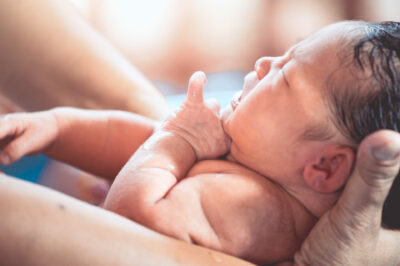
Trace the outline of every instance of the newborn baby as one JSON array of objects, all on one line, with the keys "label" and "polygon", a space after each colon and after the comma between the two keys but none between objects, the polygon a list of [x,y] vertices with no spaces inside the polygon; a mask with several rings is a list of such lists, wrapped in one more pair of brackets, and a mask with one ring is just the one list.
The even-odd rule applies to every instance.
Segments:
[{"label": "newborn baby", "polygon": [[[382,51],[391,49],[373,39],[380,32],[399,32],[399,24],[369,24],[361,22],[344,22],[328,26],[293,47],[282,57],[263,57],[256,62],[254,71],[246,76],[242,90],[233,97],[231,105],[220,112],[217,101],[203,101],[203,88],[206,78],[203,72],[196,72],[189,81],[187,98],[178,110],[153,131],[153,122],[140,117],[120,112],[100,112],[61,108],[39,113],[9,115],[0,123],[0,138],[11,137],[0,156],[0,161],[7,164],[25,154],[46,151],[48,155],[99,175],[113,177],[119,171],[104,202],[104,207],[159,232],[182,240],[225,252],[256,263],[274,263],[291,259],[319,217],[335,203],[352,170],[358,143],[368,134],[378,129],[395,127],[399,121],[375,115],[387,107],[382,97],[387,97],[391,84],[385,83],[385,95],[378,85],[384,81],[374,74],[377,68],[385,62],[379,60],[379,51],[373,51],[376,60],[368,61],[373,47],[381,45]],[[387,70],[399,77],[399,54],[392,53],[394,67]],[[397,112],[399,103],[394,103],[385,112]]]}]

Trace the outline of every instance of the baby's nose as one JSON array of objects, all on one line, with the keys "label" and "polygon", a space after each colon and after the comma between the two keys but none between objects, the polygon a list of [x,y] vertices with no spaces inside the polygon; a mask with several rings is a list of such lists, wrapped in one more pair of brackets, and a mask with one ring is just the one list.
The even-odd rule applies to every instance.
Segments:
[{"label": "baby's nose", "polygon": [[260,80],[267,75],[270,70],[271,64],[273,60],[273,57],[263,57],[259,59],[258,59],[255,64],[255,71],[257,74],[258,79]]}]

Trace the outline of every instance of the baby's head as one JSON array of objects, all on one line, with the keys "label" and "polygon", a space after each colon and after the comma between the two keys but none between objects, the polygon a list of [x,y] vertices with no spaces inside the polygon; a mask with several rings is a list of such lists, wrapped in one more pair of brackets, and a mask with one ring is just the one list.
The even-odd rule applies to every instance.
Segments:
[{"label": "baby's head", "polygon": [[310,207],[314,214],[319,215],[334,203],[352,171],[357,147],[361,140],[369,134],[380,129],[392,129],[397,131],[400,124],[400,24],[394,22],[377,24],[362,22],[341,22],[324,28],[292,47],[287,53],[280,57],[263,57],[256,62],[254,71],[246,75],[243,91],[235,96],[231,106],[223,110],[223,122],[226,132],[232,139],[231,154],[234,159],[273,180]]}]

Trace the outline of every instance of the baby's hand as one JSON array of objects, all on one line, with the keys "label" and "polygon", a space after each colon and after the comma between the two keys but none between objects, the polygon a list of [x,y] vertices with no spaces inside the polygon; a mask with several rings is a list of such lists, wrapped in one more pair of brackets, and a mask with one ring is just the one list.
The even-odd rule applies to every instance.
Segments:
[{"label": "baby's hand", "polygon": [[0,154],[0,163],[4,165],[8,165],[23,157],[21,156],[35,154],[42,152],[46,149],[51,146],[54,141],[57,137],[58,133],[57,121],[51,111],[44,111],[42,112],[9,114],[0,118],[0,147],[2,150]]},{"label": "baby's hand", "polygon": [[192,146],[198,160],[216,158],[227,153],[230,145],[230,139],[224,132],[219,115],[220,104],[214,99],[204,102],[203,97],[203,87],[206,81],[206,75],[202,72],[196,72],[191,76],[188,87],[187,97],[180,107],[172,116],[167,119],[162,128],[166,130],[171,131],[183,138]]}]

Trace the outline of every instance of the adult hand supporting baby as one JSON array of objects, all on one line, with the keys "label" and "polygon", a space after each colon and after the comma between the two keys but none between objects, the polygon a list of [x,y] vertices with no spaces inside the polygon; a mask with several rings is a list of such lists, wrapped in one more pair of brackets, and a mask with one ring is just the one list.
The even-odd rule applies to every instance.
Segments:
[{"label": "adult hand supporting baby", "polygon": [[400,232],[393,231],[381,228],[381,218],[384,201],[399,170],[400,160],[399,154],[400,150],[400,134],[386,130],[382,130],[367,137],[361,144],[358,151],[357,163],[341,197],[336,205],[321,218],[302,245],[301,250],[294,256],[295,265],[398,265],[400,261],[399,250]]}]

